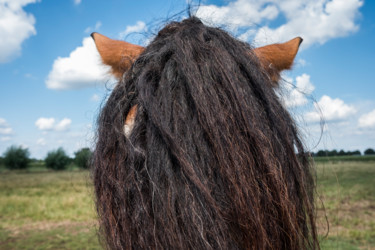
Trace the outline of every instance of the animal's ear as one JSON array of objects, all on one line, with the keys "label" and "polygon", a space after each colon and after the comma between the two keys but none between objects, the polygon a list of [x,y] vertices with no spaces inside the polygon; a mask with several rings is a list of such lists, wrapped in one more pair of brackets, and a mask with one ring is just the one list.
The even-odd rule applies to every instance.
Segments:
[{"label": "animal's ear", "polygon": [[298,51],[299,47],[303,40],[301,37],[297,37],[285,43],[278,44],[274,44],[261,47],[254,49],[255,54],[256,54],[265,70],[269,73],[273,82],[276,86],[280,76],[280,72],[283,70],[289,69],[292,67],[294,59]]},{"label": "animal's ear", "polygon": [[114,40],[107,37],[98,33],[92,33],[91,36],[94,41],[104,64],[111,66],[113,75],[117,78],[120,79],[125,71],[129,69],[135,59],[143,52],[144,48],[141,46],[128,43],[124,41]]}]

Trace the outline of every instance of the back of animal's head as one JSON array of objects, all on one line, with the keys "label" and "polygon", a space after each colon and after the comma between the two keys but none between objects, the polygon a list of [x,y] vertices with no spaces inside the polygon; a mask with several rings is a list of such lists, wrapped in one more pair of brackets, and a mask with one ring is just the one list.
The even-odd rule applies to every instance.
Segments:
[{"label": "back of animal's head", "polygon": [[[141,46],[128,43],[128,42],[111,39],[98,33],[91,33],[102,59],[103,63],[112,67],[112,72],[119,80],[127,70],[131,67],[132,63],[145,49]],[[278,44],[274,44],[254,49],[255,53],[259,59],[264,70],[266,70],[276,85],[279,79],[279,73],[284,70],[289,69],[292,67],[294,59],[298,51],[299,46],[302,42],[302,38],[298,37],[284,43]],[[173,25],[169,25],[166,29],[171,29]]]},{"label": "back of animal's head", "polygon": [[145,48],[119,41],[115,41],[97,34],[93,36],[104,63],[111,65],[119,80],[99,118],[98,137],[94,161],[95,184],[98,210],[104,235],[109,246],[113,248],[159,248],[184,249],[283,248],[298,249],[317,245],[315,231],[312,194],[312,180],[307,158],[293,121],[281,104],[272,87],[276,85],[280,71],[291,67],[301,39],[297,38],[285,43],[253,49],[246,43],[238,41],[222,30],[205,26],[195,17],[179,22],[173,22],[162,29],[152,42]]}]

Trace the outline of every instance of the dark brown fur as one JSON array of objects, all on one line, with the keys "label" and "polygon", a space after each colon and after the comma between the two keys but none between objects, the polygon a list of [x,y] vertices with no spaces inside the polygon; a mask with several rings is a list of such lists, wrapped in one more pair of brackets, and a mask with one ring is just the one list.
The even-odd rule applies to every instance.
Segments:
[{"label": "dark brown fur", "polygon": [[[314,198],[314,183],[309,162],[294,122],[273,91],[270,77],[262,69],[259,61],[248,44],[238,41],[222,30],[205,26],[194,16],[181,22],[173,22],[165,27],[138,58],[113,91],[100,115],[98,123],[98,138],[93,163],[96,203],[103,235],[107,246],[112,249],[308,249],[319,248],[315,225]],[[134,104],[138,106],[133,129],[128,139],[122,132],[127,113]]]}]

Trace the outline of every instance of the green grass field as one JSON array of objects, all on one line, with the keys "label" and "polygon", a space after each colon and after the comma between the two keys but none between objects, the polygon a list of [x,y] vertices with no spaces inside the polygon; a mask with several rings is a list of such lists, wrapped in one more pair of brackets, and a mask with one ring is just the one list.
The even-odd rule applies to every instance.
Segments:
[{"label": "green grass field", "polygon": [[88,171],[70,171],[54,172],[43,170],[41,171],[32,169],[26,172],[20,171],[4,172],[0,174],[0,249],[101,249],[96,234],[97,228],[93,198],[92,186]]},{"label": "green grass field", "polygon": [[[42,166],[34,166],[28,171],[7,171],[0,167],[0,249],[103,249],[98,242],[96,217],[93,201],[93,192],[88,171],[78,171],[72,166],[70,171],[55,172],[47,171]],[[320,197],[317,201],[318,213],[318,225],[322,249],[375,249],[375,161],[359,162],[335,162],[320,162],[316,164],[317,170],[318,186],[317,190]],[[329,224],[329,230],[327,235],[327,220]]]},{"label": "green grass field", "polygon": [[363,155],[361,156],[330,156],[318,157],[314,157],[314,161],[317,163],[325,163],[332,162],[330,163],[345,162],[374,162],[375,160],[375,155]]},{"label": "green grass field", "polygon": [[327,234],[327,219],[329,223],[328,237],[321,237],[322,249],[375,249],[375,161],[359,162],[345,161],[335,162],[317,163],[317,177],[318,179],[317,188],[320,198],[317,202],[318,212],[319,217],[318,226],[320,235]]}]

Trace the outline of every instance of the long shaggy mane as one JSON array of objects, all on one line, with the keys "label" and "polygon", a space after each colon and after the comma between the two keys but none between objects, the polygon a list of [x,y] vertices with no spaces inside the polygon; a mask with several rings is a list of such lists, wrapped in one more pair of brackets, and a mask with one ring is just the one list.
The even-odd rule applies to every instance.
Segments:
[{"label": "long shaggy mane", "polygon": [[[250,45],[235,39],[223,30],[205,26],[195,16],[180,22],[172,22],[162,29],[125,74],[113,91],[99,115],[97,141],[93,161],[93,168],[97,210],[102,234],[106,245],[112,249],[304,249],[319,248],[315,225],[314,196],[314,180],[310,164],[294,122],[273,90],[270,78],[262,68]],[[133,130],[127,138],[124,134],[124,125],[127,113],[136,104],[138,108]]]}]

